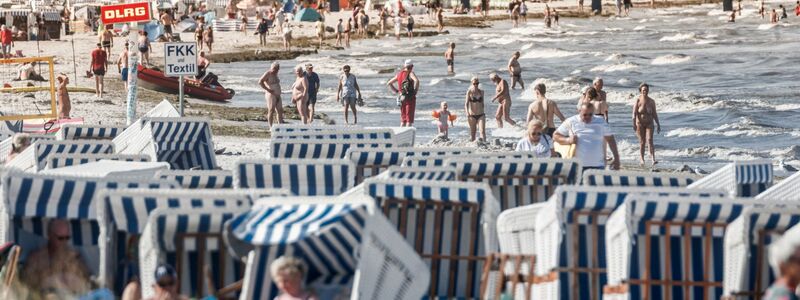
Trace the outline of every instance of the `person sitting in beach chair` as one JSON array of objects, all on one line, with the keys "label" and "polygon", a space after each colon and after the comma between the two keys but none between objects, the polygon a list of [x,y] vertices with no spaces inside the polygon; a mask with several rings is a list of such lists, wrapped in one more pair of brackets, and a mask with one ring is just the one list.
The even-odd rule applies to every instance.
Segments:
[{"label": "person sitting in beach chair", "polygon": [[298,258],[289,256],[282,256],[275,260],[270,266],[270,273],[276,285],[280,291],[280,295],[275,298],[275,300],[319,300],[315,294],[304,287],[304,282],[307,268],[304,262]]},{"label": "person sitting in beach chair", "polygon": [[175,300],[189,300],[186,296],[179,294],[178,289],[179,288],[178,275],[174,268],[168,264],[161,264],[156,269],[155,274],[156,284],[152,285],[155,292],[155,296],[147,300],[160,300],[164,299]]},{"label": "person sitting in beach chair", "polygon": [[30,288],[32,293],[47,296],[55,295],[61,298],[85,294],[90,291],[91,287],[89,278],[90,270],[81,254],[70,246],[71,235],[70,225],[66,220],[53,219],[47,225],[47,244],[28,255],[22,274],[22,281]]}]

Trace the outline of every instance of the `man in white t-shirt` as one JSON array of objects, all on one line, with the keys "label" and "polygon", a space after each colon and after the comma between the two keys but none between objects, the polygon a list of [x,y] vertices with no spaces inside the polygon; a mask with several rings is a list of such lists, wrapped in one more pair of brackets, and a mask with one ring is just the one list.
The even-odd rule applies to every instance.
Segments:
[{"label": "man in white t-shirt", "polygon": [[567,145],[576,144],[576,150],[575,156],[582,164],[584,169],[601,169],[605,168],[605,156],[604,141],[608,144],[614,158],[611,164],[611,168],[615,170],[619,168],[620,164],[616,141],[610,130],[609,126],[602,117],[594,116],[594,106],[590,103],[584,103],[580,106],[579,115],[573,116],[564,121],[558,128],[554,135],[554,140],[563,145]]}]

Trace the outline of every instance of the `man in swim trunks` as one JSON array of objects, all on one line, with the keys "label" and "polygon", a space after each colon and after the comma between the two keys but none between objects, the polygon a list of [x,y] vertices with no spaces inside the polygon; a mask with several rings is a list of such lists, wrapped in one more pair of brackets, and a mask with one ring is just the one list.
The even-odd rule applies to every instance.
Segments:
[{"label": "man in swim trunks", "polygon": [[520,51],[515,51],[508,63],[508,70],[510,74],[511,80],[511,89],[515,89],[517,83],[519,83],[522,89],[524,90],[524,83],[521,78],[521,74],[522,70],[521,66],[518,60],[520,57]]},{"label": "man in swim trunks", "polygon": [[490,78],[496,85],[496,95],[492,98],[492,102],[498,101],[499,104],[495,115],[498,128],[503,128],[503,122],[504,120],[511,125],[516,125],[516,122],[512,119],[510,117],[511,98],[507,81],[501,78],[495,73],[490,74]]},{"label": "man in swim trunks", "polygon": [[308,97],[307,108],[306,110],[308,113],[307,119],[309,124],[313,122],[313,118],[315,110],[315,106],[317,99],[317,94],[319,90],[320,84],[320,79],[317,73],[313,72],[313,64],[309,63],[305,65],[306,69],[306,75],[308,82]]},{"label": "man in swim trunks", "polygon": [[593,82],[593,86],[597,94],[596,101],[594,104],[596,111],[596,115],[602,115],[608,123],[608,110],[607,93],[603,90],[604,84],[602,77],[596,77]]},{"label": "man in swim trunks", "polygon": [[91,59],[90,68],[95,77],[96,89],[96,96],[101,99],[103,90],[103,82],[104,76],[107,70],[107,53],[104,51],[101,43],[97,43],[97,48],[91,52]]},{"label": "man in swim trunks", "polygon": [[[400,106],[401,112],[401,127],[412,127],[414,122],[415,109],[416,103],[416,96],[419,90],[420,81],[417,76],[413,71],[414,66],[411,60],[406,60],[404,63],[404,68],[393,78],[387,82],[387,86],[396,94],[400,94],[403,99]],[[393,83],[398,83],[396,88]]]},{"label": "man in swim trunks", "polygon": [[113,36],[114,36],[111,30],[106,29],[105,28],[99,38],[100,42],[101,43],[103,48],[106,52],[108,56],[107,59],[110,59],[111,55],[111,50],[113,46]]},{"label": "man in swim trunks", "polygon": [[128,51],[129,47],[129,43],[125,42],[124,48],[117,61],[118,70],[121,76],[121,80],[123,81],[126,92],[128,89],[128,57],[129,53]]},{"label": "man in swim trunks", "polygon": [[655,157],[655,152],[653,138],[653,133],[654,129],[653,122],[656,126],[656,132],[660,134],[660,124],[657,113],[655,101],[649,97],[649,85],[642,83],[639,88],[641,94],[633,108],[632,118],[633,126],[639,140],[640,151],[640,161],[641,165],[645,165],[644,155],[646,142],[650,150],[651,157],[654,165],[658,163]]},{"label": "man in swim trunks", "polygon": [[344,65],[342,69],[343,71],[339,78],[339,84],[337,90],[337,101],[343,104],[344,108],[345,122],[349,124],[348,111],[352,109],[354,120],[353,124],[357,124],[357,110],[356,108],[358,99],[362,97],[359,86],[358,85],[356,76],[350,73],[350,65]]},{"label": "man in swim trunks", "polygon": [[448,68],[448,74],[454,74],[454,55],[455,43],[451,42],[448,49],[444,54],[445,58]]},{"label": "man in swim trunks", "polygon": [[552,137],[555,131],[554,118],[557,115],[562,122],[564,122],[565,118],[555,102],[545,97],[546,91],[546,87],[544,83],[540,83],[534,86],[534,90],[536,95],[536,99],[529,107],[526,122],[529,123],[534,120],[539,120],[545,125],[543,129],[544,133]]},{"label": "man in swim trunks", "polygon": [[172,12],[170,10],[166,10],[161,14],[160,18],[160,22],[162,23],[164,30],[164,35],[167,40],[171,42],[173,39],[173,34],[172,27],[174,24],[174,20],[172,16]]},{"label": "man in swim trunks", "polygon": [[271,127],[275,123],[274,118],[276,118],[278,123],[284,123],[283,118],[283,112],[282,108],[280,80],[278,74],[280,67],[279,62],[273,62],[269,70],[264,73],[259,80],[259,84],[265,91],[265,98],[267,106],[267,118]]}]

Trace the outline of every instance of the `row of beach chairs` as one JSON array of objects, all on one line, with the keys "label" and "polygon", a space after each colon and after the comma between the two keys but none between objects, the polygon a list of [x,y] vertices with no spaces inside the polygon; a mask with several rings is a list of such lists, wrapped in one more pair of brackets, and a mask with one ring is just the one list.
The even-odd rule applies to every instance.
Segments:
[{"label": "row of beach chairs", "polygon": [[[64,153],[55,143],[43,167],[17,168],[13,160],[3,178],[2,237],[19,242],[19,235],[43,236],[42,227],[50,217],[72,220],[74,245],[97,251],[96,270],[105,285],[118,290],[125,281],[127,245],[138,239],[142,287],[150,287],[152,268],[163,261],[178,266],[182,291],[191,295],[237,295],[241,299],[271,299],[277,291],[268,273],[269,262],[288,254],[302,258],[309,265],[308,283],[320,291],[357,293],[359,299],[418,299],[422,298],[495,299],[508,292],[515,299],[649,299],[758,297],[774,278],[765,258],[769,243],[800,220],[800,206],[792,204],[800,178],[796,175],[774,186],[771,162],[734,162],[703,178],[681,174],[598,171],[583,172],[578,161],[557,159],[534,159],[524,152],[476,153],[473,149],[413,148],[413,131],[379,128],[280,125],[274,128],[269,158],[239,160],[233,170],[216,170],[209,124],[192,118],[143,118],[110,141],[75,141],[90,145],[109,145],[113,149],[83,156],[99,158],[75,159],[80,150]],[[105,172],[85,177],[77,167],[120,169],[117,177]],[[191,141],[181,142],[182,135],[191,135]],[[112,155],[127,155],[111,163]],[[125,172],[137,172],[126,180]]]}]

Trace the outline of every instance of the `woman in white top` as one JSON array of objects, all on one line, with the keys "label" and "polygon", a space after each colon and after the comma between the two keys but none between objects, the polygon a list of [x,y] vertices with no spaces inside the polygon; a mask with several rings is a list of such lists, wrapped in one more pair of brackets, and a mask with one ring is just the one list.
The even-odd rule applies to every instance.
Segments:
[{"label": "woman in white top", "polygon": [[534,153],[537,158],[542,158],[555,157],[556,155],[553,146],[553,139],[543,133],[544,124],[538,120],[534,120],[528,123],[527,136],[522,138],[517,144],[515,151],[529,151]]}]

